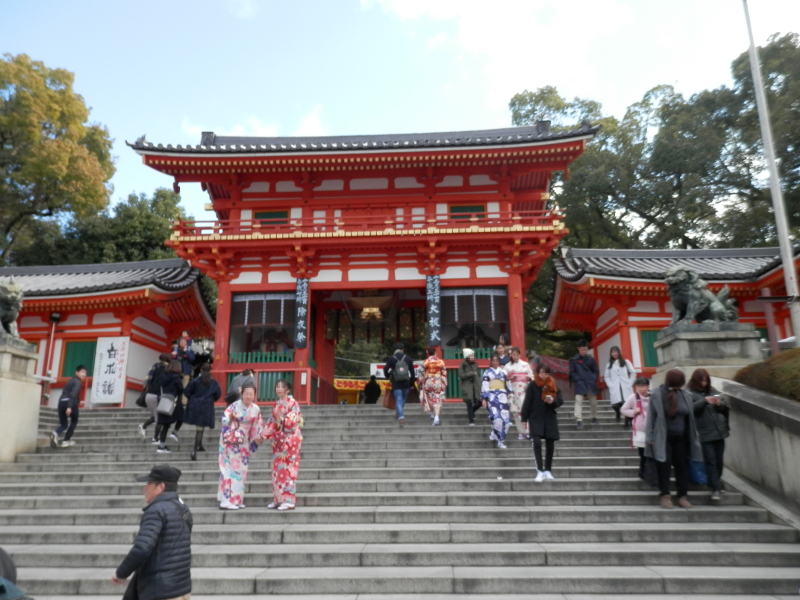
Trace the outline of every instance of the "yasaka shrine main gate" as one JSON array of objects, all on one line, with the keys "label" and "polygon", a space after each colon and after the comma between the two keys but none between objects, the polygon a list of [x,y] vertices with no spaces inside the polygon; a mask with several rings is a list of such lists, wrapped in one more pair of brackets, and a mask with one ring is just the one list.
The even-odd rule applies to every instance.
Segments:
[{"label": "yasaka shrine main gate", "polygon": [[567,171],[597,129],[587,125],[570,132],[551,132],[546,121],[535,126],[468,132],[374,136],[305,138],[222,137],[204,132],[199,146],[165,146],[140,139],[132,146],[146,165],[174,178],[175,191],[184,182],[199,182],[210,197],[217,220],[177,222],[169,242],[176,252],[219,283],[214,369],[223,384],[230,374],[249,366],[259,373],[259,399],[271,399],[276,378],[290,377],[297,398],[307,402],[334,402],[334,347],[338,340],[403,341],[439,346],[451,374],[449,396],[458,396],[456,371],[464,347],[475,348],[482,367],[499,338],[524,349],[523,303],[527,289],[565,232],[562,214],[548,207],[550,181],[554,171]]}]

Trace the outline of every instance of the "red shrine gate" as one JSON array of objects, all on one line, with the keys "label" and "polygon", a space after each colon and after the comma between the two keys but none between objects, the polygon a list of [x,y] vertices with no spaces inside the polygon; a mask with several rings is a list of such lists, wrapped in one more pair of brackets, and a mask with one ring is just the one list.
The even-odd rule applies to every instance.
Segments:
[{"label": "red shrine gate", "polygon": [[566,232],[562,214],[547,207],[552,172],[566,170],[598,128],[587,125],[570,132],[551,132],[546,121],[536,126],[453,133],[307,138],[240,138],[204,133],[200,145],[184,147],[149,143],[142,138],[132,146],[148,166],[173,177],[176,192],[182,182],[199,182],[210,196],[217,220],[177,222],[169,243],[179,254],[219,283],[214,365],[220,376],[251,367],[261,374],[259,398],[270,399],[275,378],[290,375],[297,399],[318,403],[334,401],[334,347],[337,339],[417,340],[441,347],[449,370],[459,366],[462,347],[474,347],[483,364],[498,337],[524,347],[523,300],[541,265]]}]

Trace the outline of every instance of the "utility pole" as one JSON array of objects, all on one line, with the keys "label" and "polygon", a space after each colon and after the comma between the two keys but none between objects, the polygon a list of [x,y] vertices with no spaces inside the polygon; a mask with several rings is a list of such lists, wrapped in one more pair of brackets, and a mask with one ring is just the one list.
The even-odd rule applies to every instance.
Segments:
[{"label": "utility pole", "polygon": [[747,0],[742,0],[743,4],[750,42],[749,56],[764,151],[769,175],[774,214],[787,295],[795,346],[800,348],[800,293],[798,289],[797,276],[794,263],[794,252],[789,236],[788,225],[776,161],[768,110],[757,50],[752,31]]}]

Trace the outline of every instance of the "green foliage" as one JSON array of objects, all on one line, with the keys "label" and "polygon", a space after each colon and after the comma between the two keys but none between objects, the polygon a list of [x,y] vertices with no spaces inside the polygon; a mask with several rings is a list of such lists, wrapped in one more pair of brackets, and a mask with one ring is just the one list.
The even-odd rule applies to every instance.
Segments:
[{"label": "green foliage", "polygon": [[342,339],[335,347],[335,372],[337,377],[367,377],[371,375],[369,363],[382,362],[387,356],[384,345],[380,343],[362,341],[350,342]]},{"label": "green foliage", "polygon": [[759,389],[766,392],[800,402],[800,349],[791,349],[780,353],[765,360],[745,367],[736,373],[734,380],[745,385]]},{"label": "green foliage", "polygon": [[[566,100],[551,86],[515,95],[509,103],[513,125],[527,125],[548,119],[556,130],[573,129],[585,119],[602,127],[571,167],[568,179],[557,172],[551,187],[552,204],[566,210],[565,223],[569,231],[562,244],[582,248],[656,248],[747,247],[777,245],[769,189],[765,180],[760,135],[747,52],[733,62],[734,87],[703,91],[687,99],[669,86],[655,87],[629,108],[621,120],[603,114],[600,103],[587,99]],[[800,103],[800,35],[789,34],[772,37],[760,51],[784,189],[791,226],[800,234]],[[560,332],[548,332],[542,321],[547,315],[556,280],[549,260],[529,291],[525,309],[529,348],[561,356],[574,340]]]},{"label": "green foliage", "polygon": [[15,56],[6,53],[0,61],[0,265],[6,260],[10,249],[36,218],[54,217],[66,213],[84,216],[93,214],[106,206],[110,191],[107,183],[115,172],[111,155],[112,141],[104,126],[88,123],[89,111],[82,97],[73,91],[74,74],[62,69],[51,69],[23,54]]},{"label": "green foliage", "polygon": [[181,198],[169,189],[158,188],[150,199],[144,194],[130,194],[126,201],[116,204],[112,210],[85,217],[74,216],[62,229],[54,220],[38,220],[31,224],[30,232],[11,256],[11,262],[16,266],[126,262],[175,258],[175,252],[164,244],[171,234],[171,223],[178,218],[186,219],[187,215],[179,204]]}]

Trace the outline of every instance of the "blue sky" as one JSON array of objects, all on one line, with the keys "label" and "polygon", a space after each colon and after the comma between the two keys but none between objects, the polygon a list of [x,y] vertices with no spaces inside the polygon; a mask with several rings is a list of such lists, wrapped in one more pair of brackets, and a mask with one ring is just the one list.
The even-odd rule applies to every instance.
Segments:
[{"label": "blue sky", "polygon": [[[729,63],[748,47],[741,0],[345,0],[139,0],[135,2],[96,0],[6,2],[0,14],[0,53],[25,53],[49,66],[68,69],[76,74],[75,87],[92,109],[91,119],[107,125],[115,142],[114,202],[133,191],[151,193],[157,186],[171,187],[171,180],[143,166],[124,143],[146,133],[150,142],[198,144],[201,130],[248,135],[359,134],[477,129],[511,125],[508,101],[514,93],[553,84],[567,97],[582,96],[600,101],[608,113],[620,116],[652,86],[669,83],[685,94],[730,83]],[[800,0],[749,0],[757,44],[776,32],[800,31]],[[197,185],[182,185],[182,196],[187,210],[199,218],[211,218],[202,208],[207,199]]]}]

